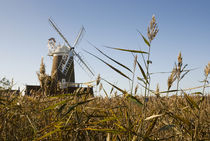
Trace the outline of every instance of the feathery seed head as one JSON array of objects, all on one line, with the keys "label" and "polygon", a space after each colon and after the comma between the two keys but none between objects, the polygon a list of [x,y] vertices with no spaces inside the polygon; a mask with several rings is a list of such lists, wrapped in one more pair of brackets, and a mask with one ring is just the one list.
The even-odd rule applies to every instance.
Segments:
[{"label": "feathery seed head", "polygon": [[208,62],[208,66],[207,64],[204,70],[205,76],[207,77],[210,73],[210,62]]},{"label": "feathery seed head", "polygon": [[181,73],[181,69],[183,64],[182,56],[181,52],[179,52],[178,58],[178,62],[177,75],[178,79],[179,78]]},{"label": "feathery seed head", "polygon": [[182,56],[181,51],[178,56],[178,67],[180,67],[181,69],[182,63]]},{"label": "feathery seed head", "polygon": [[171,74],[168,78],[168,84],[167,82],[168,86],[168,91],[171,87],[173,82],[173,78]]},{"label": "feathery seed head", "polygon": [[137,91],[139,87],[138,83],[135,88],[135,90],[134,94],[136,95]]},{"label": "feathery seed head", "polygon": [[135,70],[137,62],[137,56],[136,54],[134,61],[134,70]]},{"label": "feathery seed head", "polygon": [[97,86],[100,82],[101,78],[100,79],[100,74],[99,74],[96,80],[96,84]]},{"label": "feathery seed head", "polygon": [[155,93],[157,97],[160,97],[159,88],[159,84],[157,84],[156,91]]},{"label": "feathery seed head", "polygon": [[182,63],[182,57],[181,52],[179,52],[178,59],[178,63]]},{"label": "feathery seed head", "polygon": [[45,64],[43,62],[43,56],[41,59],[40,70],[40,74],[45,74]]},{"label": "feathery seed head", "polygon": [[177,70],[178,69],[174,68],[173,69],[170,76],[169,75],[168,82],[168,91],[170,89],[172,85],[176,78],[175,75],[176,77]]},{"label": "feathery seed head", "polygon": [[156,22],[155,16],[153,14],[151,21],[150,20],[150,25],[148,27],[147,31],[147,35],[149,39],[150,42],[154,39],[157,34],[159,30]]}]

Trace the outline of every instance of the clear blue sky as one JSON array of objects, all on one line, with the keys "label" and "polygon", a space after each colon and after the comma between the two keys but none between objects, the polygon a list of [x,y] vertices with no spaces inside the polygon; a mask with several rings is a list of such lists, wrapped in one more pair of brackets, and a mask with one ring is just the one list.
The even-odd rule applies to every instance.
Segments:
[{"label": "clear blue sky", "polygon": [[[126,65],[132,68],[133,64],[133,60],[132,55],[107,49],[103,47],[104,45],[122,48],[137,49],[140,47],[144,50],[148,50],[143,41],[136,31],[138,28],[145,36],[147,27],[153,14],[155,14],[159,28],[159,32],[156,39],[153,41],[151,50],[153,63],[151,67],[152,72],[168,71],[172,70],[174,63],[177,59],[178,54],[181,50],[184,63],[189,64],[188,68],[200,68],[188,74],[182,83],[182,87],[186,88],[200,85],[199,81],[203,80],[203,69],[210,59],[210,47],[209,43],[210,39],[210,0],[204,0],[200,1],[196,0],[134,0],[131,1],[127,0],[82,0],[36,0],[32,1],[26,0],[0,0],[0,65],[0,77],[14,78],[16,85],[22,87],[26,84],[39,84],[36,73],[39,69],[40,61],[43,55],[48,74],[51,70],[51,60],[47,55],[48,51],[47,46],[47,42],[50,37],[55,37],[60,43],[64,43],[48,23],[48,18],[52,17],[69,41],[73,43],[78,31],[83,24],[87,31],[81,43],[75,51],[81,52],[97,74],[99,73],[109,81],[128,89],[129,85],[128,81],[94,58],[81,50],[85,49],[95,54],[100,55],[87,42],[87,40],[91,42],[106,53],[115,59],[122,62]],[[152,76],[152,87],[159,83],[162,90],[166,87],[168,74],[165,75],[161,74]],[[82,82],[90,80],[80,68],[76,65],[76,82]],[[142,60],[139,55],[139,61],[142,62]]]}]

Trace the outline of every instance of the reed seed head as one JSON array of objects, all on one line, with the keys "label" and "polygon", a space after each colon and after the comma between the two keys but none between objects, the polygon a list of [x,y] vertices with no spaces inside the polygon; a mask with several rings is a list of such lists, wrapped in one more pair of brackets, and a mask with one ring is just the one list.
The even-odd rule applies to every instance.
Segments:
[{"label": "reed seed head", "polygon": [[96,80],[96,85],[98,85],[99,84],[101,79],[100,74],[99,74]]},{"label": "reed seed head", "polygon": [[137,84],[135,88],[135,90],[134,94],[136,95],[137,91],[138,91],[139,85]]},{"label": "reed seed head", "polygon": [[170,89],[172,85],[176,78],[175,76],[176,76],[177,71],[176,67],[174,68],[173,69],[170,76],[169,75],[168,82],[168,91]]},{"label": "reed seed head", "polygon": [[180,78],[181,70],[183,63],[182,55],[180,51],[178,57],[178,64],[177,68],[178,66],[177,70],[177,74],[178,80]]},{"label": "reed seed head", "polygon": [[43,62],[43,56],[41,59],[40,70],[40,74],[45,74],[45,64]]},{"label": "reed seed head", "polygon": [[157,84],[155,95],[158,97],[160,97],[159,86],[159,84]]},{"label": "reed seed head", "polygon": [[208,66],[207,64],[204,70],[204,73],[206,77],[210,74],[210,62],[208,62]]},{"label": "reed seed head", "polygon": [[182,56],[181,52],[179,52],[178,59],[178,63],[182,64]]},{"label": "reed seed head", "polygon": [[136,54],[134,61],[134,70],[136,68],[137,60],[137,56]]},{"label": "reed seed head", "polygon": [[183,63],[181,51],[178,56],[178,66],[181,70],[181,67]]},{"label": "reed seed head", "polygon": [[150,25],[148,26],[147,33],[148,37],[150,42],[154,39],[157,34],[159,30],[156,22],[155,16],[153,14],[151,21],[150,20]]}]

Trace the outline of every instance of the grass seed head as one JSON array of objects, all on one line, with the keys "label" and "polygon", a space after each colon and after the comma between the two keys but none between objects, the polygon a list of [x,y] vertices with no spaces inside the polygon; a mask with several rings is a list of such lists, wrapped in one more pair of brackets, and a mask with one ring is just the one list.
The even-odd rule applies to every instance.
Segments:
[{"label": "grass seed head", "polygon": [[178,59],[178,63],[182,64],[182,56],[181,52],[179,52]]},{"label": "grass seed head", "polygon": [[172,85],[176,78],[175,75],[176,77],[177,70],[178,69],[174,68],[173,69],[170,76],[169,75],[168,82],[168,91],[170,89]]},{"label": "grass seed head", "polygon": [[159,90],[160,92],[159,88],[159,84],[157,84],[156,91],[155,90],[155,95],[158,97],[160,97],[160,93]]},{"label": "grass seed head", "polygon": [[134,70],[135,70],[137,62],[137,56],[136,54],[134,61]]},{"label": "grass seed head", "polygon": [[45,65],[43,61],[43,56],[41,59],[40,70],[40,74],[45,74]]},{"label": "grass seed head", "polygon": [[183,61],[181,52],[179,52],[178,59],[177,73],[177,77],[179,80],[182,69],[181,71],[182,68],[183,62]]},{"label": "grass seed head", "polygon": [[181,67],[183,63],[182,60],[182,56],[181,52],[179,52],[178,59],[178,69],[181,70]]},{"label": "grass seed head", "polygon": [[135,90],[134,94],[136,95],[137,91],[138,91],[139,85],[137,84],[135,88]]},{"label": "grass seed head", "polygon": [[101,79],[100,74],[99,74],[96,80],[96,85],[98,85],[99,84]]},{"label": "grass seed head", "polygon": [[149,39],[150,42],[154,39],[157,34],[159,30],[156,22],[155,16],[153,14],[151,21],[150,20],[150,25],[148,27],[147,31],[147,35]]},{"label": "grass seed head", "polygon": [[207,64],[204,70],[204,73],[206,77],[210,74],[210,62],[208,62],[208,66]]}]

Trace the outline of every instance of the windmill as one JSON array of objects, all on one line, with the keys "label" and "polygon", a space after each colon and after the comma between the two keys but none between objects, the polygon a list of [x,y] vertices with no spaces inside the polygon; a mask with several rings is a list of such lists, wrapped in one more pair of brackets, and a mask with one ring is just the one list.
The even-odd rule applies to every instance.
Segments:
[{"label": "windmill", "polygon": [[53,61],[52,66],[51,77],[56,77],[56,80],[61,83],[61,88],[65,88],[71,86],[75,86],[75,78],[74,65],[74,61],[76,61],[79,65],[85,72],[89,74],[89,76],[94,76],[93,70],[92,70],[81,55],[74,50],[82,38],[83,35],[85,31],[84,27],[82,27],[73,45],[71,46],[68,41],[60,31],[53,20],[49,18],[49,22],[51,25],[61,37],[67,45],[56,45],[56,41],[53,37],[48,40],[48,44],[49,56],[53,56]]}]

